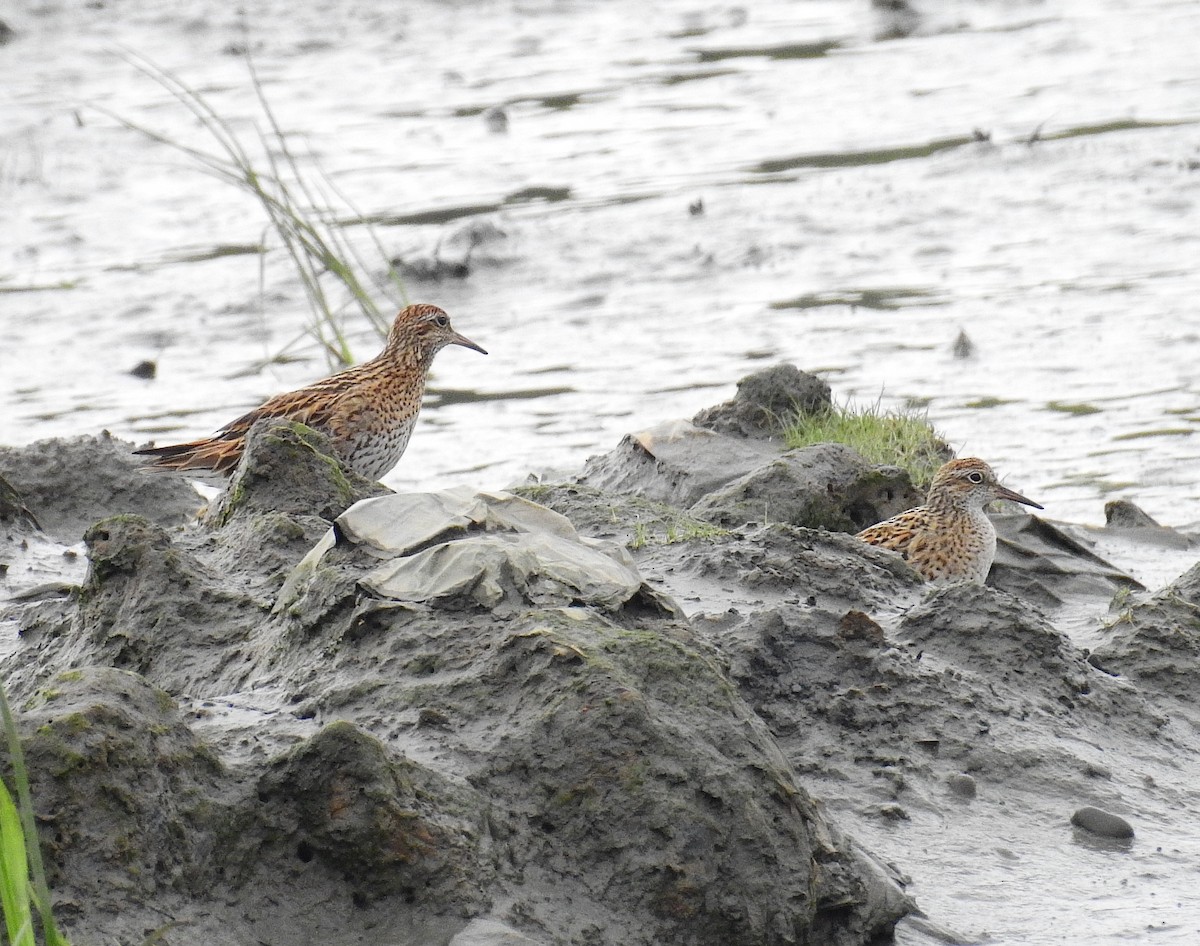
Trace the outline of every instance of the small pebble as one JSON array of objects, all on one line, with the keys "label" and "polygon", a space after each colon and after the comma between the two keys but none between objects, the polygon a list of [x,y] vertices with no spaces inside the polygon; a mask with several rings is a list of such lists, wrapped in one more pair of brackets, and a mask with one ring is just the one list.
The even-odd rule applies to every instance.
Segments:
[{"label": "small pebble", "polygon": [[1091,806],[1086,806],[1077,810],[1071,817],[1071,823],[1075,826],[1098,836],[1119,839],[1126,839],[1134,837],[1134,830],[1128,821],[1121,817]]},{"label": "small pebble", "polygon": [[450,720],[447,714],[435,708],[429,707],[423,707],[418,711],[417,727],[426,727],[449,728]]},{"label": "small pebble", "polygon": [[133,376],[142,379],[150,380],[156,378],[157,367],[156,362],[149,360],[143,360],[134,366],[129,372]]},{"label": "small pebble", "polygon": [[863,640],[876,645],[882,645],[885,641],[884,631],[869,615],[857,610],[850,610],[845,613],[839,621],[838,636],[845,640]]},{"label": "small pebble", "polygon": [[965,773],[957,773],[948,777],[947,781],[947,785],[952,794],[962,798],[971,799],[975,798],[977,794],[977,785],[975,779],[971,776]]},{"label": "small pebble", "polygon": [[509,123],[509,119],[505,110],[501,107],[496,106],[486,109],[483,114],[484,121],[488,131],[494,134],[503,134],[508,131]]}]

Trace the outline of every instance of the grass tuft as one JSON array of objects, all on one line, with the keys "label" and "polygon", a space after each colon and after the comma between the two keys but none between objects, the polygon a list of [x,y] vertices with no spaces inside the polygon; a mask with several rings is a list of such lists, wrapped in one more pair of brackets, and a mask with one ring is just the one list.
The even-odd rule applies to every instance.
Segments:
[{"label": "grass tuft", "polygon": [[662,515],[650,521],[638,520],[634,525],[634,533],[626,546],[633,551],[649,546],[667,545],[698,540],[707,540],[729,535],[730,531],[703,520],[697,519],[683,512],[664,506]]},{"label": "grass tuft", "polygon": [[[126,60],[157,83],[190,112],[217,146],[215,152],[185,144],[96,105],[92,106],[124,127],[188,156],[202,170],[245,192],[257,202],[267,218],[263,244],[272,234],[285,251],[304,287],[312,317],[309,331],[332,363],[348,364],[354,361],[344,332],[343,308],[356,306],[381,336],[386,335],[392,319],[374,301],[373,292],[378,292],[395,302],[404,300],[404,287],[373,228],[322,170],[311,152],[300,159],[273,111],[249,55],[245,58],[262,117],[248,143],[202,94],[143,55],[126,50]],[[378,259],[372,254],[370,265],[346,234],[348,224],[364,225]],[[330,287],[345,299],[336,303],[330,296]]]},{"label": "grass tuft", "polygon": [[788,448],[795,448],[833,442],[846,444],[873,463],[900,466],[908,471],[915,485],[920,488],[928,485],[937,469],[953,455],[947,443],[930,424],[924,410],[884,410],[878,402],[865,408],[835,407],[816,414],[798,413],[785,420],[783,436]]}]

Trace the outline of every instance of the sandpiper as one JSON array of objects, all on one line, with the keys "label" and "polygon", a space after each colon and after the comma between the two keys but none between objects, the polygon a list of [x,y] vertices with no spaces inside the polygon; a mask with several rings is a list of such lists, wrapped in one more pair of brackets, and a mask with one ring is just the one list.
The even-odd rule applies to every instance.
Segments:
[{"label": "sandpiper", "polygon": [[406,448],[419,411],[430,366],[436,354],[446,345],[459,345],[487,354],[483,348],[453,330],[446,312],[431,304],[407,305],[397,314],[382,352],[372,360],[327,377],[299,390],[279,394],[220,429],[215,435],[186,443],[140,449],[134,453],[153,456],[151,468],[173,470],[207,470],[229,474],[241,458],[248,430],[258,419],[272,417],[301,422],[329,434],[339,458],[348,469],[370,479],[379,479],[396,465]]},{"label": "sandpiper", "polygon": [[991,468],[977,457],[951,460],[942,466],[934,477],[925,503],[860,532],[857,536],[869,544],[899,552],[912,568],[926,580],[938,582],[968,581],[983,584],[995,557],[996,531],[983,508],[993,500],[1005,499],[1042,509],[1041,505],[999,484]]}]

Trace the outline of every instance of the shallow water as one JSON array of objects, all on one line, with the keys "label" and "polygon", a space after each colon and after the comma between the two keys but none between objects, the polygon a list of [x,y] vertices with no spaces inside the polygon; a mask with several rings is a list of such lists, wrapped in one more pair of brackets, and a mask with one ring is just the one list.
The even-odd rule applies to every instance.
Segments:
[{"label": "shallow water", "polygon": [[[907,889],[921,905],[936,901],[940,909],[932,915],[975,942],[1043,946],[1070,944],[1194,943],[1199,931],[1194,902],[1193,866],[1200,851],[1196,838],[1177,831],[1177,814],[1147,807],[1134,812],[1139,822],[1138,835],[1131,844],[1095,839],[1076,829],[1062,829],[1070,813],[1025,792],[956,806],[945,820],[931,813],[910,812],[910,820],[877,838],[878,824],[855,823],[852,812],[836,810],[835,818],[854,832],[872,832],[875,853],[901,866],[912,862],[917,851],[922,861],[936,861],[940,867],[934,876],[917,876]],[[996,804],[1020,812],[1022,825],[1013,829],[1011,820],[998,825]]]},{"label": "shallow water", "polygon": [[[185,157],[120,128],[93,103],[185,142],[211,147],[180,106],[122,58],[122,47],[145,54],[201,92],[245,134],[257,113],[240,46],[249,45],[278,120],[368,216],[416,222],[378,228],[390,254],[425,254],[455,231],[484,218],[505,235],[476,252],[468,280],[407,285],[409,297],[442,302],[492,356],[444,352],[432,383],[454,400],[430,411],[390,484],[403,489],[464,481],[498,484],[545,467],[574,467],[636,425],[684,415],[730,395],[737,377],[781,358],[826,374],[840,399],[921,404],[960,451],[982,455],[1059,519],[1100,522],[1104,499],[1127,496],[1170,525],[1200,520],[1194,432],[1198,427],[1195,204],[1200,183],[1200,70],[1193,49],[1200,13],[1192,3],[985,3],[941,5],[918,37],[874,43],[866,5],[848,2],[715,6],[545,3],[371,5],[261,4],[245,19],[209,3],[169,17],[149,3],[5,14],[21,36],[1,50],[0,239],[0,443],[108,429],[137,440],[200,436],[270,393],[309,381],[328,367],[303,337],[307,306],[278,251],[268,257],[263,295],[257,253],[201,258],[261,241],[264,221],[249,197],[198,172]],[[490,133],[481,111],[502,104],[510,120],[507,134]],[[125,373],[143,358],[158,361],[159,379],[146,383]],[[960,329],[975,343],[974,356],[957,360],[950,351]],[[247,372],[285,348],[302,360]],[[363,327],[354,351],[367,358],[377,344]]]},{"label": "shallow water", "polygon": [[[1168,525],[1200,522],[1200,390],[1196,204],[1200,194],[1200,6],[1183,0],[944,3],[932,8],[918,36],[878,42],[866,3],[848,0],[728,5],[558,2],[258,3],[246,18],[207,0],[178,15],[141,0],[121,4],[0,10],[19,38],[0,49],[0,443],[109,431],[135,441],[191,438],[209,432],[270,394],[311,381],[329,368],[304,331],[309,318],[301,289],[277,249],[259,258],[264,222],[256,204],[171,150],[122,128],[96,105],[181,141],[212,148],[181,106],[125,59],[122,48],[148,56],[200,92],[245,135],[261,120],[240,48],[248,45],[279,123],[370,218],[390,255],[463,254],[454,236],[486,222],[501,233],[473,253],[469,279],[407,284],[408,298],[441,303],[490,356],[452,348],[438,357],[430,400],[407,456],[385,482],[398,489],[502,485],[535,470],[575,468],[629,431],[727,399],[741,375],[782,359],[826,375],[839,400],[921,406],[961,453],[981,455],[1056,519],[1101,523],[1104,500],[1126,496]],[[1078,890],[1043,908],[1065,926],[1093,908]],[[1137,942],[1128,925],[1096,922],[1089,943]],[[364,324],[354,329],[355,354],[368,358],[378,343]],[[935,889],[916,891],[932,914],[956,913]],[[157,380],[141,381],[127,372],[145,358],[159,363]],[[490,132],[483,111],[503,106],[509,130]],[[975,346],[967,359],[951,351],[961,330]],[[964,886],[970,912],[992,908]],[[293,360],[253,370],[285,349]],[[1008,910],[996,904],[996,936]]]}]

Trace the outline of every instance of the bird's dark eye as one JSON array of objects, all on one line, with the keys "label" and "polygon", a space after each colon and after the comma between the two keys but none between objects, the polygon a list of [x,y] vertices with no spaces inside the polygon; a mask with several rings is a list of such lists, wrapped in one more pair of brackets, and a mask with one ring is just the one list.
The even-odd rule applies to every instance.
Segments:
[{"label": "bird's dark eye", "polygon": [[967,474],[967,479],[971,482],[975,484],[983,483],[984,477],[982,473],[977,471]]},{"label": "bird's dark eye", "polygon": [[449,326],[450,322],[449,318],[446,314],[437,315],[434,320],[436,325],[444,328]]}]

